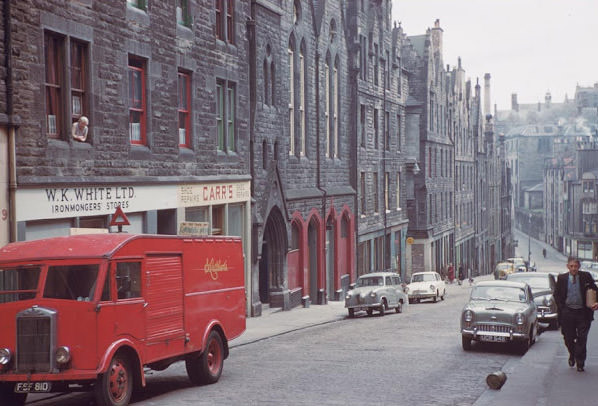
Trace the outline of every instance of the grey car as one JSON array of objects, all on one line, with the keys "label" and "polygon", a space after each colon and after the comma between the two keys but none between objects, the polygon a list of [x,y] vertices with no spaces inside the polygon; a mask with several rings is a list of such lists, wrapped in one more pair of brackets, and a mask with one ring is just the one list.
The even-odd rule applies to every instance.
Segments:
[{"label": "grey car", "polygon": [[354,317],[355,312],[365,310],[369,316],[377,309],[382,317],[387,309],[394,308],[397,313],[401,313],[404,305],[407,301],[407,296],[403,291],[400,275],[396,273],[388,272],[376,272],[360,276],[357,281],[354,288],[348,291],[345,298],[345,306],[348,310],[349,317]]},{"label": "grey car", "polygon": [[537,310],[531,289],[527,283],[496,280],[476,283],[473,287],[469,301],[462,310],[461,323],[462,346],[465,351],[471,350],[472,341],[503,343],[514,343],[523,355],[536,339],[538,332]]},{"label": "grey car", "polygon": [[553,295],[556,284],[554,277],[551,274],[543,272],[537,272],[535,273],[519,273],[507,275],[507,281],[514,281],[525,282],[531,287],[538,314],[538,320],[544,323],[548,323],[551,328],[558,329],[559,324],[558,321],[557,307]]}]

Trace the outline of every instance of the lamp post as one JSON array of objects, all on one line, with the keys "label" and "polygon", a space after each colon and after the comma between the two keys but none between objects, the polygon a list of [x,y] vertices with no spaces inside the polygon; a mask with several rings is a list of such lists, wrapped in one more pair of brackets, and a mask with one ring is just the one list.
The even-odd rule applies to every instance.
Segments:
[{"label": "lamp post", "polygon": [[531,249],[531,223],[532,215],[530,212],[528,215],[528,267],[530,263]]}]

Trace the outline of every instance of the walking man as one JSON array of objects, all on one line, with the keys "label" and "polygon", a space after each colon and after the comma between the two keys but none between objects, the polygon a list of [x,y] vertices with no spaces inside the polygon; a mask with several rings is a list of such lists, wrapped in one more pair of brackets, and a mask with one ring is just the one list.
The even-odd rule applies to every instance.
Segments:
[{"label": "walking man", "polygon": [[558,276],[554,295],[558,310],[558,318],[560,323],[564,341],[569,353],[568,363],[571,368],[577,365],[577,371],[583,372],[586,356],[586,343],[588,334],[593,316],[593,311],[598,309],[598,303],[590,304],[586,302],[586,291],[589,289],[598,290],[591,275],[587,272],[579,270],[580,266],[580,261],[570,256],[567,263],[568,273],[563,273]]}]

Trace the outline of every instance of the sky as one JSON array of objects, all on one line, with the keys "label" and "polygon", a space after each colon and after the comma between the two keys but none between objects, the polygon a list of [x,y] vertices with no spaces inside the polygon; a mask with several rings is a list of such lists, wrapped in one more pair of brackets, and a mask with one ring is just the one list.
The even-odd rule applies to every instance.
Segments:
[{"label": "sky", "polygon": [[456,66],[460,55],[467,76],[474,84],[478,78],[483,90],[485,72],[491,74],[491,103],[501,110],[511,109],[511,93],[516,93],[519,104],[543,102],[545,94],[550,91],[553,102],[563,102],[566,94],[570,100],[574,97],[576,85],[588,88],[598,81],[598,0],[393,0],[392,11],[394,21],[401,22],[404,31],[408,36],[425,34],[427,28],[433,27],[436,19],[440,19],[440,26],[443,30],[444,65]]}]

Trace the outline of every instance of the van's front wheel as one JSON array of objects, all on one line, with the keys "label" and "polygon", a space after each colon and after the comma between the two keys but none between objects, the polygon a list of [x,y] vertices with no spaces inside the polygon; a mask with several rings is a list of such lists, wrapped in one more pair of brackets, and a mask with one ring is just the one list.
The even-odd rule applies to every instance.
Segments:
[{"label": "van's front wheel", "polygon": [[194,354],[186,357],[186,368],[189,378],[193,384],[197,385],[204,384],[211,384],[218,381],[223,370],[224,350],[222,339],[220,335],[215,331],[211,331],[208,337],[207,343],[205,351],[198,356]]},{"label": "van's front wheel", "polygon": [[97,379],[95,386],[95,395],[97,406],[123,406],[128,405],[132,394],[133,386],[133,377],[128,359],[123,355],[117,353],[111,360],[108,370]]}]

